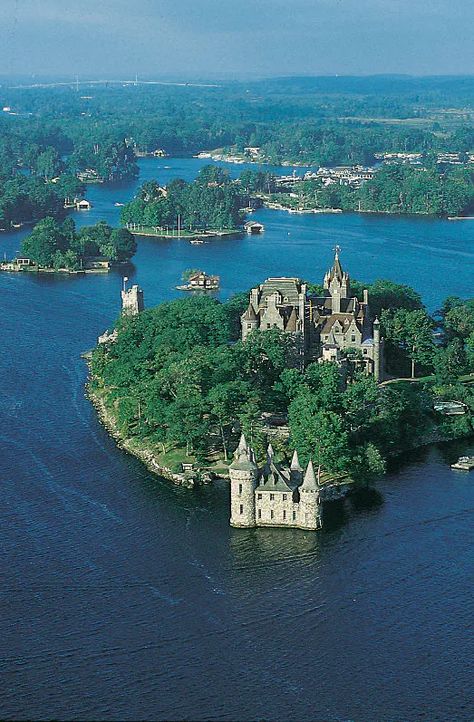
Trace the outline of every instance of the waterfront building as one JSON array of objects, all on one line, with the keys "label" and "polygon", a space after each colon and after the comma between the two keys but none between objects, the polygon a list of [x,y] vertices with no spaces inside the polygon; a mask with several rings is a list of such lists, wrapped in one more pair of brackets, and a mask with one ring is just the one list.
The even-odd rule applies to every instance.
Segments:
[{"label": "waterfront building", "polygon": [[196,271],[189,276],[188,281],[188,286],[190,290],[215,290],[219,288],[220,282],[220,277],[216,275],[209,275],[202,271]]},{"label": "waterfront building", "polygon": [[309,294],[307,286],[300,278],[270,278],[250,292],[249,306],[241,317],[241,336],[244,341],[252,331],[277,328],[294,336],[296,348],[302,365],[315,361],[332,361],[342,365],[350,359],[355,365],[381,381],[383,377],[383,341],[380,335],[380,324],[377,318],[373,319],[370,312],[368,291],[364,290],[362,302],[351,294],[349,273],[343,271],[339,257],[340,248],[336,247],[333,266],[326,274],[323,281],[324,295]]},{"label": "waterfront building", "polygon": [[231,509],[230,522],[231,526],[244,528],[255,527],[290,527],[308,530],[316,530],[321,528],[323,523],[322,508],[323,501],[339,499],[347,494],[351,484],[350,479],[322,479],[320,468],[316,472],[310,459],[305,470],[300,466],[296,450],[289,467],[276,462],[272,446],[268,446],[266,463],[262,469],[258,468],[253,449],[242,435],[232,463],[229,468],[230,482],[230,505]]}]

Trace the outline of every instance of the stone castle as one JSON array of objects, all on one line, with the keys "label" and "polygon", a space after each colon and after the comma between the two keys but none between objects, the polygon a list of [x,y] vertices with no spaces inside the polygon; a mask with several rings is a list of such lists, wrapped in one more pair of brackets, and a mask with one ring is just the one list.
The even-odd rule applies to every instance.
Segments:
[{"label": "stone castle", "polygon": [[339,258],[339,247],[336,246],[334,264],[326,274],[323,282],[324,294],[320,296],[308,293],[307,285],[297,278],[270,278],[250,292],[249,306],[241,317],[242,341],[254,330],[275,328],[294,335],[303,365],[315,361],[332,361],[342,365],[349,354],[355,364],[380,381],[383,377],[383,341],[380,336],[380,323],[376,317],[373,321],[370,311],[368,291],[364,289],[363,302],[351,295],[349,274],[343,271]]},{"label": "stone castle", "polygon": [[319,468],[316,474],[311,460],[304,471],[301,467],[295,450],[290,468],[276,463],[271,444],[268,448],[266,465],[259,471],[253,450],[248,444],[243,434],[229,469],[231,508],[230,525],[236,527],[290,527],[316,531],[322,527],[322,502],[343,497],[347,492],[351,482],[322,482]]}]

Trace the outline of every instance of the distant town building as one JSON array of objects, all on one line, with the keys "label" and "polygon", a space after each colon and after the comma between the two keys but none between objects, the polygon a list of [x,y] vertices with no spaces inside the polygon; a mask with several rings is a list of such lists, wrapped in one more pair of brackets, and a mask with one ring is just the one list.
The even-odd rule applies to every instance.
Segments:
[{"label": "distant town building", "polygon": [[322,480],[320,469],[315,471],[311,460],[304,471],[300,465],[296,450],[289,467],[277,463],[271,445],[268,447],[266,463],[262,470],[258,468],[253,450],[243,434],[229,469],[230,479],[230,504],[231,508],[230,525],[236,527],[290,527],[308,530],[316,530],[322,528],[322,501],[340,498],[347,493],[351,483],[349,479],[337,480]]},{"label": "distant town building", "polygon": [[374,375],[378,382],[383,379],[383,342],[380,336],[380,324],[377,318],[373,319],[370,312],[368,290],[364,291],[363,301],[351,295],[349,274],[343,271],[339,258],[339,250],[337,246],[333,266],[324,277],[324,296],[309,294],[306,284],[297,278],[270,278],[250,292],[249,306],[241,317],[241,336],[244,341],[252,331],[276,328],[295,336],[295,346],[299,351],[302,365],[314,361],[332,361],[342,365],[349,357],[355,365],[365,369],[366,373]]}]

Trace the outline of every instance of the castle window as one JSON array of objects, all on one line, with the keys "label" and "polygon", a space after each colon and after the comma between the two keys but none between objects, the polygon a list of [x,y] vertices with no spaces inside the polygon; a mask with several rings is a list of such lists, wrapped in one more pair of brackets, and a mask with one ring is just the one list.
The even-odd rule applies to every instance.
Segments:
[{"label": "castle window", "polygon": [[272,509],[270,512],[270,518],[273,519],[274,517],[274,512]]},{"label": "castle window", "polygon": [[250,329],[252,328],[252,324],[247,324],[247,329],[251,330]]},{"label": "castle window", "polygon": [[239,494],[242,494],[242,484],[239,484]]},{"label": "castle window", "polygon": [[367,349],[364,349],[363,352],[366,356],[367,353]]},{"label": "castle window", "polygon": [[244,508],[242,504],[240,506],[240,514],[243,514],[243,510]]},{"label": "castle window", "polygon": [[269,323],[266,324],[268,330],[269,329],[271,328],[271,324]]},{"label": "castle window", "polygon": [[283,494],[283,500],[286,500],[287,498],[287,494]]},{"label": "castle window", "polygon": [[273,501],[274,499],[274,494],[270,494],[270,501]]},{"label": "castle window", "polygon": [[286,520],[286,512],[284,509],[283,514],[283,520]]},{"label": "castle window", "polygon": [[297,520],[296,519],[296,513],[297,512],[293,511],[292,516],[293,521]]},{"label": "castle window", "polygon": [[257,499],[260,500],[262,499],[262,494],[260,493],[257,494]]},{"label": "castle window", "polygon": [[351,337],[351,342],[355,342],[356,341],[356,337],[355,334],[352,334]]},{"label": "castle window", "polygon": [[258,512],[258,518],[261,519],[261,510],[259,507]]}]

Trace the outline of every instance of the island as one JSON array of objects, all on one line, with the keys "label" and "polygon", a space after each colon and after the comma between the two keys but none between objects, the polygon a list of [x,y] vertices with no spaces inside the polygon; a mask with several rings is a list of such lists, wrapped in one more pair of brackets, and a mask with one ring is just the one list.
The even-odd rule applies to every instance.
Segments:
[{"label": "island", "polygon": [[[450,297],[435,318],[430,317],[414,289],[385,280],[366,285],[352,280],[342,266],[338,252],[321,285],[291,278],[269,279],[259,287],[224,302],[202,295],[169,302],[142,311],[137,290],[122,314],[112,335],[98,344],[91,357],[88,392],[103,421],[122,447],[143,460],[153,472],[189,486],[220,476],[236,480],[235,465],[244,464],[259,495],[257,483],[281,486],[281,494],[293,494],[305,482],[324,498],[335,498],[382,475],[390,458],[421,445],[473,434],[474,388],[474,301]],[[295,510],[299,527],[304,525],[296,508],[284,508],[291,522]],[[452,405],[439,402],[458,402],[456,414],[449,412]],[[265,521],[269,523],[271,507],[267,507]]]},{"label": "island", "polygon": [[47,217],[35,225],[31,233],[22,240],[20,257],[0,263],[0,270],[7,271],[54,272],[81,273],[89,271],[96,272],[107,272],[113,265],[128,263],[136,251],[137,246],[133,235],[127,229],[114,229],[102,220],[93,226],[84,227],[77,231],[73,220],[68,218],[61,223],[51,217]]},{"label": "island", "polygon": [[242,232],[244,217],[243,206],[247,204],[247,199],[242,197],[239,185],[231,180],[227,171],[212,165],[201,169],[196,179],[189,184],[182,179],[175,179],[165,187],[154,181],[149,181],[143,184],[135,198],[121,209],[121,223],[134,234],[161,237],[175,237],[193,240],[198,237],[230,235]]},{"label": "island", "polygon": [[216,275],[210,275],[198,269],[189,269],[184,271],[182,275],[183,284],[176,286],[177,290],[192,291],[196,291],[200,292],[205,291],[214,291],[219,289],[220,283],[220,277]]}]

